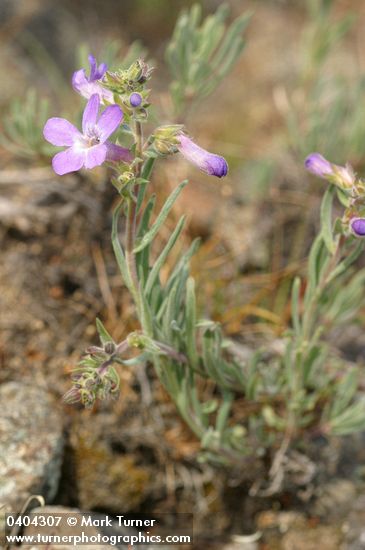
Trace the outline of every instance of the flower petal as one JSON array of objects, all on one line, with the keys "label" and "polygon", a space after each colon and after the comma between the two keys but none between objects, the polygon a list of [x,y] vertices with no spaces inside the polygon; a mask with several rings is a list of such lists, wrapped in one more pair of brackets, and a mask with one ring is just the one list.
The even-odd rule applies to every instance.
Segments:
[{"label": "flower petal", "polygon": [[129,149],[120,146],[107,141],[105,144],[107,147],[107,152],[106,161],[122,162],[121,161],[128,163],[132,162],[133,156]]},{"label": "flower petal", "polygon": [[101,63],[98,68],[97,73],[98,79],[101,79],[107,71],[108,67],[106,63]]},{"label": "flower petal", "polygon": [[89,79],[90,81],[97,80],[96,74],[97,72],[97,64],[96,59],[91,53],[88,57],[89,62],[90,66],[90,74]]},{"label": "flower petal", "polygon": [[325,159],[321,154],[317,153],[311,153],[305,160],[305,166],[307,170],[313,174],[323,178],[327,176],[333,175],[333,168],[330,162]]},{"label": "flower petal", "polygon": [[209,175],[213,175],[220,178],[226,176],[228,172],[228,165],[225,159],[218,155],[209,152],[199,146],[190,139],[190,138],[183,134],[179,135],[180,144],[178,145],[179,150],[188,161],[194,164],[201,170]]},{"label": "flower petal", "polygon": [[90,82],[95,81],[101,79],[104,75],[107,69],[107,65],[105,63],[101,63],[98,67],[97,62],[95,57],[91,54],[88,57],[89,62],[90,66],[90,73],[89,80]]},{"label": "flower petal", "polygon": [[121,122],[123,118],[123,113],[121,109],[118,105],[111,105],[104,110],[99,119],[97,123],[97,126],[101,133],[101,143],[105,142],[108,137],[114,132]]},{"label": "flower petal", "polygon": [[102,164],[106,160],[107,150],[107,146],[104,144],[100,144],[89,148],[85,150],[85,154],[84,165],[86,169],[91,169]]},{"label": "flower petal", "polygon": [[74,89],[82,95],[84,95],[82,91],[85,87],[87,87],[89,83],[85,73],[85,69],[81,69],[73,73],[72,80],[72,85]]},{"label": "flower petal", "polygon": [[75,147],[71,147],[55,155],[52,160],[52,165],[54,170],[58,175],[62,175],[79,170],[83,166],[84,162],[85,152],[79,148]]},{"label": "flower petal", "polygon": [[228,164],[224,158],[218,155],[210,154],[211,156],[205,161],[206,173],[216,176],[220,178],[226,176],[228,172]]},{"label": "flower petal", "polygon": [[109,90],[105,89],[96,81],[89,81],[85,74],[85,69],[80,70],[75,72],[72,78],[72,86],[79,94],[88,99],[94,94],[98,94],[101,101],[106,102],[113,103],[113,93]]},{"label": "flower petal", "polygon": [[43,130],[43,134],[44,138],[52,144],[56,146],[69,146],[73,144],[75,139],[81,135],[78,129],[72,124],[64,118],[53,117],[48,120],[45,125]]},{"label": "flower petal", "polygon": [[82,128],[85,135],[89,126],[95,126],[97,118],[100,104],[100,98],[98,94],[93,94],[90,98],[84,110],[82,122]]}]

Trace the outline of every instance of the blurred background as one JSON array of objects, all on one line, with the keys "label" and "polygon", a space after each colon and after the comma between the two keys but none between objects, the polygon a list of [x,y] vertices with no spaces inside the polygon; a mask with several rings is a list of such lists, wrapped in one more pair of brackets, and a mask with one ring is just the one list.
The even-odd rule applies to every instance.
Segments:
[{"label": "blurred background", "polygon": [[[43,462],[20,474],[17,492],[7,493],[10,456],[0,471],[0,500],[19,510],[26,496],[41,484],[50,503],[113,514],[128,512],[195,512],[198,549],[234,533],[247,534],[266,527],[256,518],[263,510],[296,507],[284,497],[268,503],[245,496],[252,480],[238,472],[225,472],[197,462],[198,443],[188,431],[148,367],[121,372],[121,396],[117,403],[102,403],[90,412],[61,404],[60,399],[69,386],[69,375],[85,347],[96,342],[95,315],[100,317],[116,341],[137,326],[130,301],[118,273],[109,241],[111,211],[116,196],[103,169],[57,178],[50,169],[50,148],[42,139],[42,128],[48,116],[65,116],[72,120],[80,116],[82,102],[70,85],[72,73],[85,65],[88,52],[113,66],[142,54],[156,67],[151,84],[155,116],[164,123],[182,121],[199,145],[228,158],[231,172],[225,180],[213,181],[177,158],[162,161],[153,181],[161,203],[178,181],[189,176],[190,183],[176,207],[175,218],[186,211],[189,221],[182,245],[187,247],[195,236],[203,236],[203,243],[193,263],[202,311],[223,325],[226,334],[234,338],[243,352],[264,345],[275,346],[291,320],[289,295],[293,277],[304,270],[307,253],[319,223],[319,206],[325,185],[306,174],[302,164],[307,154],[317,151],[336,164],[351,163],[360,174],[365,168],[365,3],[360,0],[229,0],[230,20],[246,11],[252,15],[244,37],[247,45],[234,68],[212,95],[173,118],[168,90],[171,78],[164,54],[179,13],[194,3],[186,0],[77,0],[0,0],[0,255],[0,388],[1,400],[19,412],[18,424],[24,431],[13,451],[28,445],[30,432],[48,450]],[[361,310],[357,325],[330,336],[342,354],[360,363],[365,355],[363,328],[365,312]],[[339,548],[336,527],[323,533],[323,548]],[[200,2],[205,15],[215,11],[222,2],[207,0]],[[267,541],[265,548],[313,548],[299,544],[276,546]],[[339,492],[352,500],[351,486],[342,486]]]}]

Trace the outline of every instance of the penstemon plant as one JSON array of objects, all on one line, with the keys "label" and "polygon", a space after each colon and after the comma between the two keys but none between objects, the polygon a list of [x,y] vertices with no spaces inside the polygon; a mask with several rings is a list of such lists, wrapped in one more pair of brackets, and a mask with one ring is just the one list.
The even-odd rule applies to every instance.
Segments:
[{"label": "penstemon plant", "polygon": [[[91,169],[106,163],[112,173],[111,181],[120,198],[113,214],[111,239],[114,252],[123,280],[133,299],[141,329],[130,334],[121,342],[115,342],[99,319],[96,324],[102,345],[89,347],[72,376],[72,387],[63,398],[69,403],[80,402],[87,407],[92,407],[96,399],[117,398],[119,391],[119,379],[116,366],[129,367],[145,361],[153,363],[158,377],[175,404],[179,413],[201,442],[201,459],[228,465],[247,465],[247,461],[267,455],[272,459],[270,492],[281,489],[285,464],[284,458],[291,448],[307,434],[340,435],[363,429],[365,425],[365,401],[361,396],[357,368],[349,366],[334,355],[325,337],[329,330],[352,319],[361,305],[365,278],[365,270],[354,270],[352,266],[362,252],[365,233],[365,184],[357,178],[349,166],[343,167],[330,163],[316,152],[306,159],[307,170],[330,182],[321,206],[321,227],[310,251],[306,281],[297,278],[293,285],[291,302],[292,326],[282,338],[284,352],[274,355],[260,349],[244,361],[236,354],[234,345],[223,337],[221,327],[213,321],[200,318],[197,308],[194,279],[190,276],[189,263],[199,244],[196,240],[170,270],[168,279],[162,284],[160,274],[183,230],[185,218],[181,218],[157,258],[151,252],[159,232],[187,181],[178,184],[159,212],[154,213],[155,197],[150,191],[152,172],[157,161],[178,153],[208,175],[220,178],[227,175],[228,165],[223,157],[204,150],[191,139],[183,125],[175,124],[159,126],[145,138],[144,128],[149,119],[149,91],[147,87],[152,75],[152,68],[139,58],[128,68],[109,71],[104,63],[98,66],[94,57],[89,55],[90,71],[78,70],[71,79],[74,89],[87,100],[83,114],[81,131],[64,118],[51,118],[45,123],[44,136],[52,145],[67,147],[53,157],[52,164],[56,173],[61,175],[84,168]],[[180,86],[174,85],[177,112],[186,98],[186,79]],[[341,218],[335,219],[334,200],[337,196],[344,212]],[[172,61],[178,48],[180,37],[178,32],[168,55]],[[197,26],[196,17],[189,16],[180,30]],[[121,239],[118,227],[121,216],[125,217],[125,237]],[[233,60],[241,48],[235,38],[236,49],[231,51]],[[205,51],[209,59],[216,45]],[[128,139],[133,141],[130,147],[120,145]],[[236,37],[235,25],[230,33]],[[203,88],[203,96],[211,89]]]}]

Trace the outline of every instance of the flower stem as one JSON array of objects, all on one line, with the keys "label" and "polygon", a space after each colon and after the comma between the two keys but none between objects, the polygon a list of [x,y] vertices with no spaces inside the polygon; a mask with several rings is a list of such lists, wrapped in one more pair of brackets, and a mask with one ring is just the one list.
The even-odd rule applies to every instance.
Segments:
[{"label": "flower stem", "polygon": [[[127,220],[126,229],[126,246],[125,251],[127,266],[132,284],[132,294],[135,301],[139,316],[141,316],[141,299],[140,288],[135,255],[133,251],[135,246],[137,217],[137,202],[133,194],[134,188],[132,191],[132,195],[128,200]],[[141,159],[143,146],[143,137],[142,126],[139,121],[135,121],[135,134],[136,156]],[[140,176],[141,168],[141,162],[135,164],[134,172],[136,180]]]}]

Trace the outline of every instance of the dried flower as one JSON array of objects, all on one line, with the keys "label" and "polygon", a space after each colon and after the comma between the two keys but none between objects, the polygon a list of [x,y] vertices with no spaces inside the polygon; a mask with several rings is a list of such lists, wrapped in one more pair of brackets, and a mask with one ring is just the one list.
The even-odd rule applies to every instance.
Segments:
[{"label": "dried flower", "polygon": [[56,154],[53,158],[52,163],[54,171],[59,175],[76,171],[83,167],[91,169],[102,164],[107,160],[131,162],[131,155],[129,150],[111,143],[106,140],[116,129],[120,124],[123,118],[123,113],[119,106],[113,105],[106,108],[98,118],[100,99],[98,94],[93,94],[89,100],[84,110],[82,122],[82,133],[66,119],[53,117],[47,121],[43,132],[44,138],[55,146],[69,146],[66,150]]},{"label": "dried flower", "polygon": [[90,74],[87,78],[85,69],[80,69],[73,74],[72,81],[72,85],[75,90],[84,97],[88,99],[94,94],[98,94],[101,101],[106,102],[113,103],[113,93],[109,90],[103,88],[100,82],[103,78],[107,69],[107,64],[101,63],[98,67],[95,57],[90,55],[88,56],[90,67]]},{"label": "dried flower", "polygon": [[179,139],[178,149],[188,161],[194,164],[201,170],[209,175],[213,175],[220,178],[226,176],[228,172],[228,165],[225,159],[218,155],[208,152],[196,144],[188,137],[185,134],[181,133]]}]

